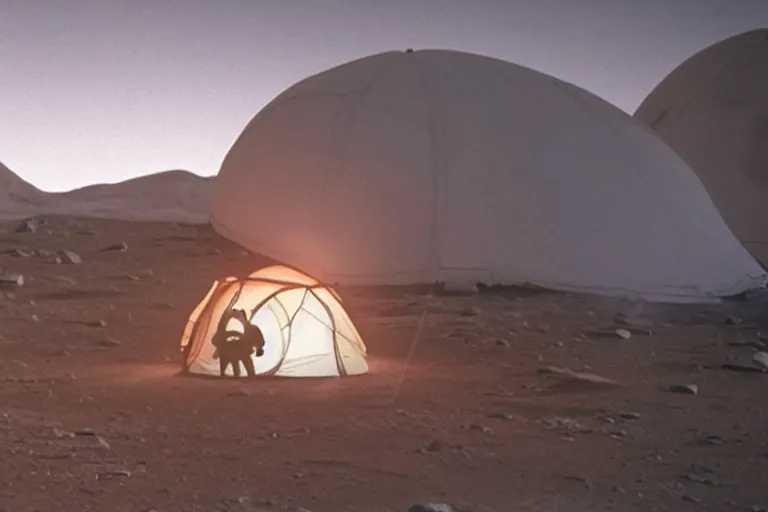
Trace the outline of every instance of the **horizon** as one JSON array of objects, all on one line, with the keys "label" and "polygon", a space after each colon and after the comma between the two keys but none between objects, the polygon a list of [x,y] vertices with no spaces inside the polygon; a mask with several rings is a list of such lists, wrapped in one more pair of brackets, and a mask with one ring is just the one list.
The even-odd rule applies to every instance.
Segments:
[{"label": "horizon", "polygon": [[521,1],[514,4],[491,0],[469,4],[458,0],[428,0],[372,5],[341,0],[329,0],[321,6],[308,0],[212,3],[175,0],[142,3],[123,1],[72,0],[64,6],[52,0],[0,0],[0,65],[13,71],[0,84],[0,161],[21,178],[44,192],[62,192],[97,184],[114,183],[165,171],[184,170],[202,177],[216,176],[223,158],[246,125],[272,98],[302,79],[348,61],[384,51],[411,49],[449,49],[490,56],[534,69],[586,89],[630,114],[666,75],[694,53],[725,38],[768,25],[768,1],[743,0],[737,12],[728,0],[649,0],[642,5],[620,5],[603,0],[587,0],[566,7],[556,0]]}]

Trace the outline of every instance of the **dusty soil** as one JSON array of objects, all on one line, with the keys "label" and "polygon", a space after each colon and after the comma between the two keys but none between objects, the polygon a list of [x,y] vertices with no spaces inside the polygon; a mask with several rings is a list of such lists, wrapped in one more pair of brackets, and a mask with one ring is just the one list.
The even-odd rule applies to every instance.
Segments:
[{"label": "dusty soil", "polygon": [[[3,287],[0,304],[0,511],[212,511],[305,510],[316,512],[408,510],[412,503],[433,501],[470,511],[624,511],[675,510],[749,511],[768,506],[767,374],[723,369],[723,362],[748,364],[762,345],[758,326],[739,317],[748,302],[712,307],[639,307],[624,301],[524,290],[493,291],[470,297],[444,297],[399,290],[379,291],[341,290],[371,353],[371,375],[346,379],[234,381],[180,376],[178,342],[188,314],[216,277],[247,272],[268,263],[219,239],[208,227],[52,217],[34,233],[14,233],[17,223],[2,224],[0,268],[26,276],[23,287]],[[614,325],[617,312],[640,317],[653,324],[625,327]],[[56,250],[75,251],[82,263],[56,263]],[[602,376],[566,375],[542,371],[548,365]],[[697,394],[670,391],[673,385],[697,385]],[[633,332],[629,340],[615,334],[617,327]],[[125,241],[127,251],[101,249]]]}]

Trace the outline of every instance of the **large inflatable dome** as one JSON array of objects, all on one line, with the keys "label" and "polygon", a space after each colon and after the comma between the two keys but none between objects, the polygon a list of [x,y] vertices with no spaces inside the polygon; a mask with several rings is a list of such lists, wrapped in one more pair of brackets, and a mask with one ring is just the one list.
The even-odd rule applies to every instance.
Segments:
[{"label": "large inflatable dome", "polygon": [[735,235],[764,266],[768,266],[768,29],[752,31],[726,39],[695,54],[668,75],[651,93],[636,111],[635,117],[653,128],[667,144],[679,154],[700,177],[719,211]]},{"label": "large inflatable dome", "polygon": [[283,92],[257,114],[228,152],[215,185],[211,221],[217,232],[252,251],[300,269],[327,283],[345,285],[395,285],[435,283],[533,284],[556,289],[674,300],[696,300],[739,293],[763,283],[764,273],[727,228],[699,180],[686,164],[648,129],[617,108],[582,89],[533,70],[496,59],[454,51],[426,50],[383,53],[352,61],[303,80]]}]

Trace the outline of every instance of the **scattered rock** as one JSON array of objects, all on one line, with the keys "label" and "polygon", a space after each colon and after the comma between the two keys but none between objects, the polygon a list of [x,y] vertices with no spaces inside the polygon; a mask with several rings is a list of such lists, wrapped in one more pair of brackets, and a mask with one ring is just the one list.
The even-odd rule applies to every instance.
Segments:
[{"label": "scattered rock", "polygon": [[495,345],[506,348],[509,348],[510,346],[509,342],[503,339],[498,339],[495,341]]},{"label": "scattered rock", "polygon": [[633,412],[622,412],[618,414],[619,417],[626,420],[639,420],[641,416],[640,415],[639,413]]},{"label": "scattered rock", "polygon": [[99,345],[103,347],[118,347],[122,346],[122,342],[116,339],[109,337],[99,340],[98,345]]},{"label": "scattered rock", "polygon": [[492,432],[491,428],[485,425],[477,424],[473,424],[469,426],[469,430],[481,432],[487,434]]},{"label": "scattered rock", "polygon": [[82,264],[82,259],[80,255],[74,252],[70,251],[58,251],[56,259],[57,263],[74,264]]},{"label": "scattered rock", "polygon": [[19,274],[9,273],[0,273],[0,287],[21,287],[25,284],[25,279],[23,275]]},{"label": "scattered rock", "polygon": [[97,327],[102,328],[107,326],[107,324],[106,320],[102,319],[96,321],[86,322],[85,325],[89,327]]},{"label": "scattered rock", "polygon": [[575,433],[589,433],[593,432],[593,429],[586,427],[574,419],[565,417],[556,416],[556,417],[540,419],[540,423],[552,429],[562,430]]},{"label": "scattered rock", "polygon": [[422,504],[414,504],[409,508],[408,512],[456,512],[454,508],[448,504],[436,503],[426,503]]},{"label": "scattered rock", "polygon": [[504,413],[490,413],[487,418],[509,421],[519,419],[516,415],[512,414]]},{"label": "scattered rock", "polygon": [[37,224],[31,219],[25,219],[15,230],[16,233],[35,233],[37,230]]},{"label": "scattered rock", "polygon": [[699,484],[711,487],[715,487],[717,486],[716,482],[712,479],[708,477],[691,473],[684,474],[682,478],[690,482]]},{"label": "scattered rock", "polygon": [[110,245],[104,248],[103,251],[116,251],[125,252],[128,250],[128,246],[126,242],[122,241],[118,243]]},{"label": "scattered rock", "polygon": [[721,365],[721,368],[727,370],[742,373],[766,373],[768,369],[764,367],[743,364],[733,363],[725,363]]},{"label": "scattered rock", "polygon": [[768,371],[768,353],[762,351],[754,354],[752,360],[755,365],[764,369]]},{"label": "scattered rock", "polygon": [[97,480],[112,479],[122,477],[131,477],[133,473],[129,470],[125,469],[118,469],[116,470],[111,470],[99,472],[97,475]]},{"label": "scattered rock", "polygon": [[425,450],[428,452],[436,452],[441,451],[443,447],[443,443],[439,440],[438,439],[434,439],[426,446]]},{"label": "scattered rock", "polygon": [[628,330],[624,329],[616,329],[615,332],[619,337],[626,340],[630,339],[632,335],[631,334]]},{"label": "scattered rock", "polygon": [[475,306],[463,309],[460,313],[461,316],[468,317],[477,316],[480,314],[480,310],[477,306],[476,308]]},{"label": "scattered rock", "polygon": [[739,325],[742,323],[742,319],[731,316],[730,316],[726,318],[725,323],[727,325]]},{"label": "scattered rock", "polygon": [[669,389],[672,392],[677,393],[697,395],[699,390],[697,385],[693,384],[679,385],[675,384],[670,386]]},{"label": "scattered rock", "polygon": [[591,373],[577,372],[566,368],[562,368],[554,366],[546,366],[538,370],[538,374],[550,374],[590,383],[596,384],[617,385],[622,385],[618,382],[596,374]]},{"label": "scattered rock", "polygon": [[6,251],[5,250],[4,254],[14,257],[21,257],[25,258],[33,256],[33,252],[22,249],[10,249]]},{"label": "scattered rock", "polygon": [[721,445],[725,443],[725,439],[721,436],[717,435],[707,435],[701,439],[701,444],[712,445]]}]

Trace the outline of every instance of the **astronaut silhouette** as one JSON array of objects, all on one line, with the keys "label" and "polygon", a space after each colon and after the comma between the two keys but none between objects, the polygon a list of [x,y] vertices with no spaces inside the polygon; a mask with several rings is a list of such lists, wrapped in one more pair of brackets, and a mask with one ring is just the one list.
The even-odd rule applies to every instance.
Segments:
[{"label": "astronaut silhouette", "polygon": [[[255,350],[257,358],[264,355],[265,340],[259,327],[251,324],[245,310],[232,308],[231,312],[225,313],[212,340],[215,350],[213,355],[214,359],[219,359],[220,375],[225,376],[228,365],[232,365],[234,378],[239,378],[241,374],[240,363],[242,362],[248,376],[253,378],[256,374],[252,357]],[[243,331],[234,330],[228,330],[227,326],[232,318],[242,324]]]}]

